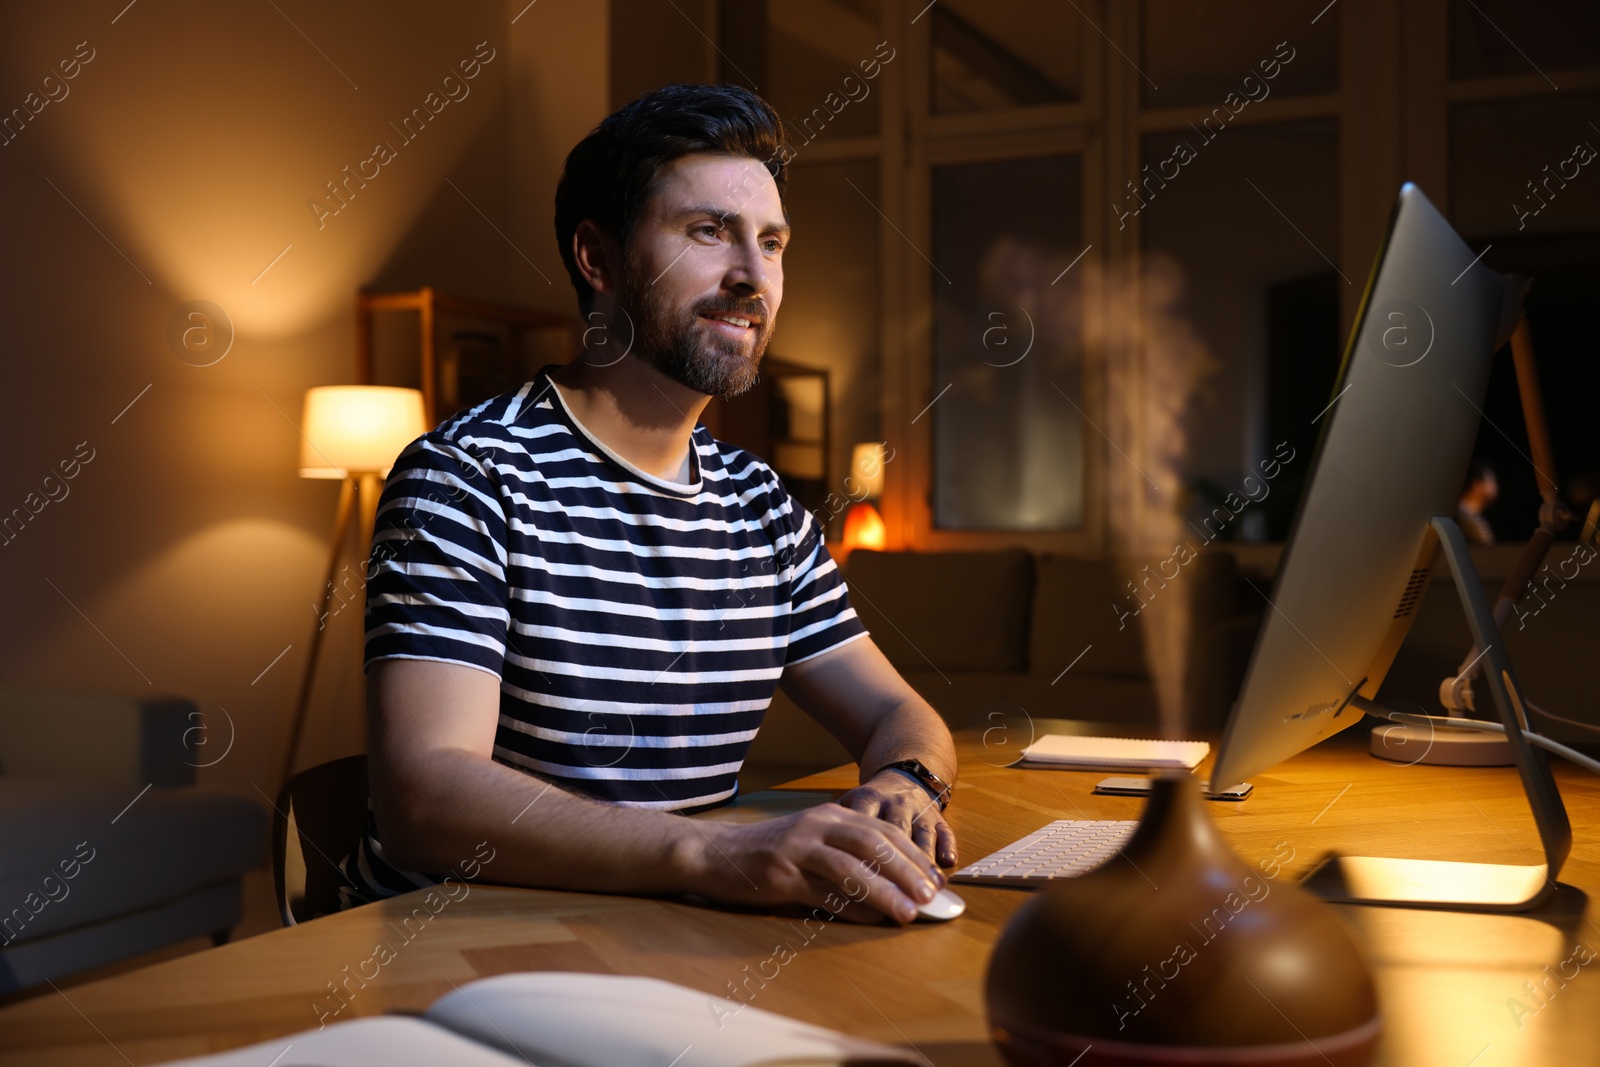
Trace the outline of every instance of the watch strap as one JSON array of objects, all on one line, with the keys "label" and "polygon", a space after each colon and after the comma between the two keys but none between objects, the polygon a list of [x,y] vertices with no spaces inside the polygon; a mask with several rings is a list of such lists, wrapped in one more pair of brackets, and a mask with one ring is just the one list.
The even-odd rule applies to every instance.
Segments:
[{"label": "watch strap", "polygon": [[879,769],[879,773],[885,770],[894,770],[909,777],[920,785],[938,802],[941,812],[947,808],[953,793],[953,787],[941,779],[918,760],[914,759],[907,759],[892,762]]}]

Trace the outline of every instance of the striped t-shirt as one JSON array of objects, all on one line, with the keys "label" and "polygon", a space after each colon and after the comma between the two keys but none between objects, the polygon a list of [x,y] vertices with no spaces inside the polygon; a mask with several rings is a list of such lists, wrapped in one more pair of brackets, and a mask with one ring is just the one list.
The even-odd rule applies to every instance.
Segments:
[{"label": "striped t-shirt", "polygon": [[[386,657],[451,661],[490,672],[500,679],[500,709],[492,758],[581,795],[622,805],[685,811],[722,804],[736,794],[737,774],[785,668],[866,634],[812,516],[790,496],[771,467],[744,450],[714,440],[703,425],[692,430],[689,483],[676,483],[640,470],[608,448],[574,418],[548,376],[553,364],[520,388],[485,401],[412,442],[398,457],[381,493],[368,572],[365,665]],[[369,816],[366,837],[341,865],[352,884],[340,892],[343,907],[438,883],[444,876],[400,870],[384,861],[376,822]]]}]

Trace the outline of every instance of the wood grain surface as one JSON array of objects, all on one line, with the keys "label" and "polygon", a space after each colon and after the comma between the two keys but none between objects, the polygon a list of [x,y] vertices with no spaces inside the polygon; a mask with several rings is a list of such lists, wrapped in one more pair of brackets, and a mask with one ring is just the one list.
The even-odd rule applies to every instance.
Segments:
[{"label": "wood grain surface", "polygon": [[[510,970],[570,970],[655,976],[767,1009],[879,1040],[913,1045],[937,1065],[998,1064],[999,1056],[987,1039],[981,990],[991,947],[1026,890],[958,885],[969,909],[958,921],[899,929],[732,910],[694,902],[555,892],[477,884],[433,913],[423,906],[425,891],[8,1005],[0,1011],[0,1065],[141,1065],[245,1045],[334,1021],[386,1012],[418,1012],[459,984]],[[1574,825],[1575,845],[1558,893],[1535,913],[1513,917],[1339,905],[1375,972],[1386,1027],[1378,1062],[1402,1067],[1593,1063],[1600,1043],[1600,934],[1586,891],[1600,890],[1600,855],[1592,831],[1600,811],[1600,780],[1557,762],[1557,773]],[[1208,807],[1221,831],[1248,864],[1288,856],[1278,880],[1299,879],[1325,850],[1512,863],[1539,862],[1538,840],[1513,770],[1400,766],[1369,757],[1361,726],[1254,779],[1255,793],[1243,803],[1213,802]],[[1005,766],[1043,723],[1016,723],[960,734],[961,775],[949,816],[966,863],[1058,818],[1136,818],[1143,800],[1092,795],[1099,773],[1011,769]],[[854,767],[840,767],[698,818],[754,819],[827,800],[855,783]]]}]

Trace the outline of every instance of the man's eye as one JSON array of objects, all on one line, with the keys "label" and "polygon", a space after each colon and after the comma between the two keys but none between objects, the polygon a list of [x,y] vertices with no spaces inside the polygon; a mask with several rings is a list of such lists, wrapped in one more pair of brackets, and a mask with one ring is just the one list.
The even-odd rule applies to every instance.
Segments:
[{"label": "man's eye", "polygon": [[775,254],[782,251],[783,247],[782,242],[774,238],[765,242],[765,246],[768,251]]},{"label": "man's eye", "polygon": [[708,223],[700,225],[696,228],[696,232],[704,236],[713,237],[717,236],[721,229],[715,224]]}]

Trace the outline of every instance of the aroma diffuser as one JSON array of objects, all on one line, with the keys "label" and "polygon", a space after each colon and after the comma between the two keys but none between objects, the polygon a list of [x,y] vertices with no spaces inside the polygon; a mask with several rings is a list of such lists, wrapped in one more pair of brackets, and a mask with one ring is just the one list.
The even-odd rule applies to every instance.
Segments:
[{"label": "aroma diffuser", "polygon": [[1054,883],[1019,910],[1005,929],[989,962],[985,996],[992,1035],[1012,1067],[1250,1064],[1254,1067],[1357,1067],[1371,1061],[1381,1029],[1370,972],[1338,913],[1296,886],[1244,864],[1216,832],[1192,775],[1158,778],[1135,834],[1119,853],[1088,874]]}]

